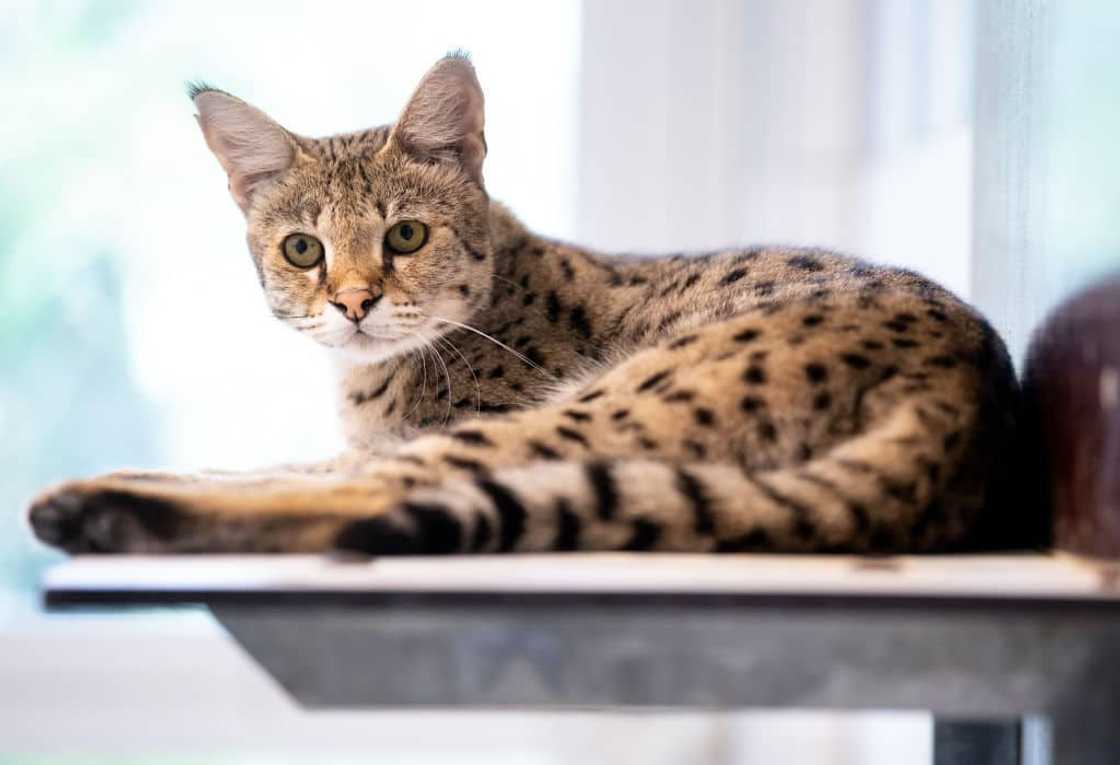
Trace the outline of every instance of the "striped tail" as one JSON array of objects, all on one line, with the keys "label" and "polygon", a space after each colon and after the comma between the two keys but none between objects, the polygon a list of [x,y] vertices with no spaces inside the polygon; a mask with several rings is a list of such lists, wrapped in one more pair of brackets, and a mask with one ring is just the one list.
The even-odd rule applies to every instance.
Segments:
[{"label": "striped tail", "polygon": [[735,464],[673,463],[636,459],[543,462],[497,470],[471,478],[453,478],[435,487],[418,490],[386,514],[352,523],[339,534],[337,547],[376,555],[596,550],[824,552],[917,551],[946,548],[967,536],[982,506],[982,492],[970,484],[965,493],[954,490],[962,475],[956,468],[975,458],[975,413],[924,396],[910,396],[891,408],[871,430],[841,443],[823,455],[794,466],[748,473]]}]

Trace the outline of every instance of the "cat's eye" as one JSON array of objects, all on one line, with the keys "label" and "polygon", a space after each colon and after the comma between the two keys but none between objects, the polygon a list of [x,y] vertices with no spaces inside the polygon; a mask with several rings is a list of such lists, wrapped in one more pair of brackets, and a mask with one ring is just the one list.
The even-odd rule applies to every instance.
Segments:
[{"label": "cat's eye", "polygon": [[385,239],[385,244],[392,253],[400,255],[414,253],[427,242],[428,234],[428,227],[419,221],[409,220],[399,222],[392,226],[387,233]]},{"label": "cat's eye", "polygon": [[300,233],[294,233],[285,238],[282,245],[282,250],[285,258],[294,266],[305,269],[315,266],[323,258],[323,245],[316,237]]}]

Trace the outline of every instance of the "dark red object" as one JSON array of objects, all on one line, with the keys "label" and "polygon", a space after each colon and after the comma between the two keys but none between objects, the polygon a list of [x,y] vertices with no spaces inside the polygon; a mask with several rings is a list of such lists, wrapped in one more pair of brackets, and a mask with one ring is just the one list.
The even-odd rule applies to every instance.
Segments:
[{"label": "dark red object", "polygon": [[1060,549],[1096,556],[1120,558],[1120,274],[1080,292],[1059,306],[1037,330],[1028,353],[1024,379],[1026,437],[1032,439],[1041,491],[1051,505],[1054,544]]}]

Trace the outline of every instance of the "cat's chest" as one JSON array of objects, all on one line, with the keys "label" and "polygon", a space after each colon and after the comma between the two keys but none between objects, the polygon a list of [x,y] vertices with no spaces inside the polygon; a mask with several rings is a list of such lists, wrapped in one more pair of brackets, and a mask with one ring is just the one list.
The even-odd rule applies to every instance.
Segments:
[{"label": "cat's chest", "polygon": [[[558,362],[551,371],[528,360],[525,356],[500,349],[494,350],[441,340],[396,362],[344,370],[340,378],[339,412],[344,433],[351,446],[375,449],[380,443],[412,437],[425,430],[437,430],[463,418],[484,415],[495,415],[531,406],[544,400],[557,382],[559,372],[567,377],[567,370]],[[564,366],[573,366],[564,355]]]}]

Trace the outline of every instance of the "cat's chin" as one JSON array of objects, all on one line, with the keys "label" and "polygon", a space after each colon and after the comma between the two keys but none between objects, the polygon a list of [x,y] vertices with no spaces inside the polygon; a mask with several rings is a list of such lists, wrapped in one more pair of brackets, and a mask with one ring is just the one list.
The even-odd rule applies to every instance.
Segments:
[{"label": "cat's chin", "polygon": [[413,350],[424,343],[422,339],[410,337],[391,340],[373,337],[358,332],[339,346],[329,346],[330,351],[341,361],[350,365],[378,363]]}]

